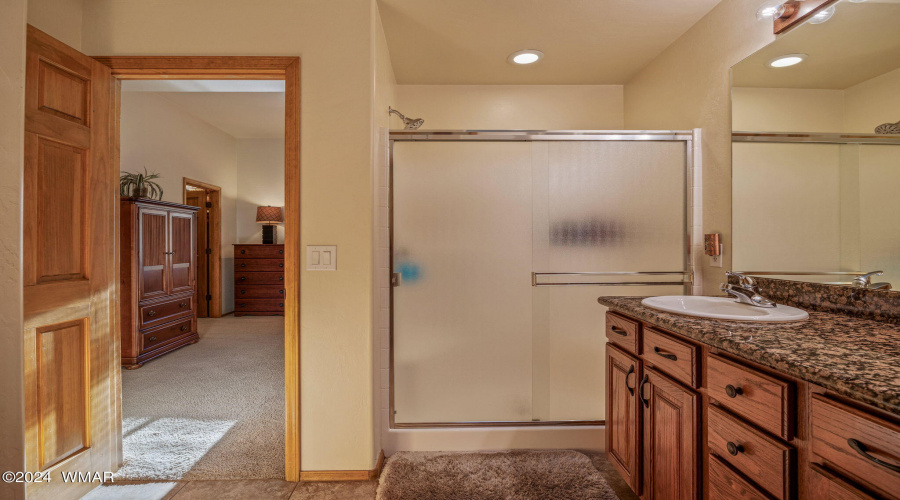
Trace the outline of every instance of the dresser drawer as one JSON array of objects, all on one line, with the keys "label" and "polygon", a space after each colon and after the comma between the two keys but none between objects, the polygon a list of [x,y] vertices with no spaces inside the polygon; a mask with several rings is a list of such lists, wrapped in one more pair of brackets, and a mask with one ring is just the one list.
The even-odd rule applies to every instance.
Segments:
[{"label": "dresser drawer", "polygon": [[648,361],[677,380],[696,388],[700,386],[699,360],[700,354],[699,347],[674,337],[654,328],[644,328],[642,338],[642,358]]},{"label": "dresser drawer", "polygon": [[817,464],[811,464],[809,478],[809,493],[808,498],[818,500],[878,500],[878,499],[862,491],[838,475]]},{"label": "dresser drawer", "polygon": [[269,284],[284,285],[284,274],[279,272],[235,272],[235,281],[236,285],[256,284]]},{"label": "dresser drawer", "polygon": [[890,498],[900,498],[900,425],[817,394],[812,396],[811,407],[811,425],[813,461],[824,461],[831,467]]},{"label": "dresser drawer", "polygon": [[790,497],[795,452],[791,447],[756,430],[719,408],[711,406],[708,408],[707,437],[709,452],[717,455],[776,498],[782,500]]},{"label": "dresser drawer", "polygon": [[280,259],[241,259],[235,259],[235,271],[266,272],[284,272],[284,260]]},{"label": "dresser drawer", "polygon": [[765,430],[786,440],[792,439],[794,430],[795,394],[794,384],[732,361],[711,354],[707,359],[707,375],[708,395],[718,403],[740,417]]},{"label": "dresser drawer", "polygon": [[727,499],[740,500],[772,500],[772,497],[756,488],[753,484],[742,477],[730,467],[715,456],[709,456],[709,500]]},{"label": "dresser drawer", "polygon": [[279,259],[284,257],[284,245],[234,245],[234,257],[237,259],[249,258],[272,259]]},{"label": "dresser drawer", "polygon": [[284,312],[284,299],[251,299],[243,300],[239,298],[236,298],[235,305],[235,311],[238,312],[252,311],[257,312]]},{"label": "dresser drawer", "polygon": [[606,336],[613,343],[634,354],[639,354],[639,342],[641,327],[640,323],[611,312],[606,312]]},{"label": "dresser drawer", "polygon": [[186,296],[181,298],[150,304],[144,305],[140,307],[140,321],[139,330],[167,322],[184,315],[188,315],[193,313],[193,296]]},{"label": "dresser drawer", "polygon": [[238,285],[235,290],[235,300],[254,299],[283,299],[285,296],[285,290],[283,286],[275,285],[256,285],[242,286]]},{"label": "dresser drawer", "polygon": [[186,318],[181,320],[145,331],[141,333],[141,351],[144,352],[153,349],[179,337],[193,333],[193,318]]}]

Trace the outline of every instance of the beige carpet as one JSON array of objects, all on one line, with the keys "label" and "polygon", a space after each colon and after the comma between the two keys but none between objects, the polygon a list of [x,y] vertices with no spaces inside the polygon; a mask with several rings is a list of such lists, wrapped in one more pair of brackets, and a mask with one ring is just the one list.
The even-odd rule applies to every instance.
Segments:
[{"label": "beige carpet", "polygon": [[124,465],[114,477],[118,480],[176,480],[284,478],[284,410],[283,317],[227,317],[198,320],[200,341],[147,363],[138,370],[123,370],[123,431]]},{"label": "beige carpet", "polygon": [[586,455],[572,450],[538,450],[470,453],[400,452],[393,455],[386,461],[377,492],[376,500],[617,500],[616,495]]}]

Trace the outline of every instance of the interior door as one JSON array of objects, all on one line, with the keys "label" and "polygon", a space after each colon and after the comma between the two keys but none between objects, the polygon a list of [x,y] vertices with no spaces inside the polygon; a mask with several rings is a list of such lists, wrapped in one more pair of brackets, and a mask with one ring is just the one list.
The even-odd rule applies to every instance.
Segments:
[{"label": "interior door", "polygon": [[168,256],[170,264],[169,287],[169,294],[192,292],[194,288],[193,271],[195,264],[195,246],[194,242],[195,224],[195,217],[193,213],[169,212],[169,247]]},{"label": "interior door", "polygon": [[169,270],[167,265],[168,249],[169,245],[168,240],[168,214],[166,210],[140,206],[138,210],[138,216],[140,220],[139,264],[140,276],[140,301],[166,296],[168,292]]},{"label": "interior door", "polygon": [[206,206],[208,195],[206,190],[187,190],[185,197],[185,205],[199,207],[196,224],[197,228],[197,235],[195,257],[197,264],[197,294],[198,298],[197,317],[209,317],[209,288],[208,284],[209,270],[209,255],[208,228],[209,210]]},{"label": "interior door", "polygon": [[121,433],[117,384],[118,362],[116,276],[117,171],[110,155],[110,118],[111,74],[106,67],[28,25],[27,43],[24,208],[24,317],[25,321],[26,467],[29,472],[50,472],[52,481],[30,483],[27,487],[28,498],[75,499],[95,487],[97,483],[65,483],[59,473],[116,471],[121,455]]}]

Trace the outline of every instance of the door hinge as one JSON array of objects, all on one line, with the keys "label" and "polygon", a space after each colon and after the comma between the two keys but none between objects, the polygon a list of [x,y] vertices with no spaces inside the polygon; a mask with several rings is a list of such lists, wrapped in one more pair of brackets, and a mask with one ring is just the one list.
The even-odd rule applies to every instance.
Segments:
[{"label": "door hinge", "polygon": [[211,248],[207,248],[206,247],[205,252],[207,255],[211,255],[212,253],[212,252]]},{"label": "door hinge", "polygon": [[212,296],[210,295],[206,295],[206,299],[207,301],[211,301],[212,300]]},{"label": "door hinge", "polygon": [[393,287],[399,287],[402,281],[402,277],[401,273],[392,273],[391,276],[391,286]]},{"label": "door hinge", "polygon": [[212,203],[210,202],[206,202],[205,204],[206,208],[212,208]]}]

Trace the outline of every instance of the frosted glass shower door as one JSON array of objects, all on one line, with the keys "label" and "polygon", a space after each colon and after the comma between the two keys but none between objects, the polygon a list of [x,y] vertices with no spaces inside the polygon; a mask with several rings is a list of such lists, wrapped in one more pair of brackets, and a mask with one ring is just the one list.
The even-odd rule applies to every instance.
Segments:
[{"label": "frosted glass shower door", "polygon": [[[392,198],[393,272],[401,277],[393,289],[392,324],[394,422],[401,424],[445,424],[472,422],[594,421],[605,419],[604,308],[595,301],[599,295],[659,295],[684,293],[681,272],[686,266],[685,143],[680,141],[603,141],[515,141],[395,142],[393,151]],[[619,286],[597,284],[626,281],[672,281],[678,284],[659,286]],[[608,273],[644,271],[676,273],[668,277],[602,275]],[[553,273],[573,273],[562,278]]]}]

